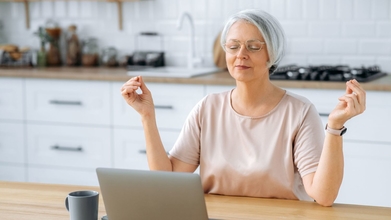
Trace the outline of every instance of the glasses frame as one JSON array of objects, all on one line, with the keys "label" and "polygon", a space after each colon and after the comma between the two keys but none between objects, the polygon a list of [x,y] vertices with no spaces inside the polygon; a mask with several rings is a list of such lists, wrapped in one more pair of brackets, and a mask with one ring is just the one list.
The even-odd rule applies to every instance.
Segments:
[{"label": "glasses frame", "polygon": [[[244,44],[241,42],[237,40],[231,40],[229,41],[233,41],[239,44],[240,46],[241,47],[236,50],[238,51],[232,52],[234,51],[230,52],[228,48],[227,50],[226,44],[227,46],[227,41],[224,45],[223,43],[224,48],[223,46],[224,51],[228,53],[233,55],[237,55],[241,50],[243,45],[245,45],[246,50],[251,53],[255,53],[261,51],[266,43],[266,42],[261,41],[257,39],[252,39],[250,40],[246,40]],[[259,50],[257,50],[249,49],[248,42],[253,42],[255,41],[259,41],[261,44],[262,45]]]}]

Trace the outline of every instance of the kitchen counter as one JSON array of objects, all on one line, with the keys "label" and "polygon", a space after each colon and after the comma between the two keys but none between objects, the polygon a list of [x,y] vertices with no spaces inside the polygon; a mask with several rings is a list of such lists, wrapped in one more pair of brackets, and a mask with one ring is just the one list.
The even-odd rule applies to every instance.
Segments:
[{"label": "kitchen counter", "polygon": [[[341,204],[335,204],[331,207],[323,207],[314,202],[309,202],[292,200],[270,199],[226,196],[212,195],[206,194],[205,199],[209,217],[221,219],[325,219],[388,219],[391,215],[391,208],[387,207],[364,206]],[[33,219],[48,220],[57,219],[55,220],[69,219],[69,214],[66,209],[64,203],[65,198],[69,192],[80,190],[94,190],[100,192],[99,187],[32,183],[4,182],[0,181],[0,213],[1,219],[14,220],[28,220]],[[105,214],[105,209],[102,197],[100,194],[99,209],[99,218]]]},{"label": "kitchen counter", "polygon": [[[0,68],[0,77],[16,77],[37,78],[60,79],[83,80],[119,81],[125,82],[133,76],[127,75],[127,71],[123,68],[89,67],[91,68],[79,67],[52,67],[48,68]],[[218,85],[235,85],[235,81],[226,70],[221,72],[190,78],[178,78],[156,77],[144,77],[145,82],[185,84],[195,84]],[[299,81],[277,80],[271,80],[276,85],[285,88],[301,88],[324,89],[345,89],[345,82],[332,82],[310,81]],[[368,91],[391,91],[391,75],[386,76],[370,82],[362,83],[362,86]]]}]

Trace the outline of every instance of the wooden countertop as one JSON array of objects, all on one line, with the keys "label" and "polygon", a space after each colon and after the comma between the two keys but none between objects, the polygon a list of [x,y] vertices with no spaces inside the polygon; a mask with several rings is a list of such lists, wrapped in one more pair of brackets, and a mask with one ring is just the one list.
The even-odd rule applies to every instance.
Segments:
[{"label": "wooden countertop", "polygon": [[[364,206],[340,204],[335,204],[331,207],[323,207],[313,202],[308,202],[291,200],[269,199],[240,197],[209,195],[205,195],[205,198],[209,217],[223,219],[310,219],[390,219],[391,215],[391,208],[385,207]],[[69,219],[69,214],[64,205],[65,198],[69,192],[80,190],[91,190],[100,191],[99,187],[76,186],[32,183],[8,182],[0,182],[0,213],[1,219],[14,220],[29,220],[33,219],[46,220],[64,220]],[[106,214],[102,197],[100,194],[99,211],[99,218]]]},{"label": "wooden countertop", "polygon": [[[17,77],[40,78],[60,79],[83,80],[92,80],[115,81],[126,82],[131,76],[127,75],[127,71],[123,68],[115,68],[97,67],[93,68],[77,67],[52,67],[48,68],[0,68],[0,77]],[[166,83],[187,84],[225,85],[236,85],[234,80],[227,71],[222,71],[222,72],[195,77],[189,78],[178,78],[156,77],[144,77],[146,82]],[[273,80],[272,82],[279,87],[288,88],[302,88],[325,89],[345,89],[345,82],[332,82],[310,81],[299,81],[277,80]],[[391,91],[391,75],[386,76],[370,82],[362,83],[363,87],[368,91]]]}]

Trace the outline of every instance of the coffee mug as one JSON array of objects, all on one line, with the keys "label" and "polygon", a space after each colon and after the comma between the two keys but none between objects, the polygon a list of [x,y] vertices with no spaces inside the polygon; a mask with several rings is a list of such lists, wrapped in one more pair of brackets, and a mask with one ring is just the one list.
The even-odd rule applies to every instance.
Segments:
[{"label": "coffee mug", "polygon": [[69,212],[70,216],[70,220],[97,220],[98,216],[99,197],[99,193],[95,191],[77,191],[69,193],[65,200],[65,204],[66,208]]}]

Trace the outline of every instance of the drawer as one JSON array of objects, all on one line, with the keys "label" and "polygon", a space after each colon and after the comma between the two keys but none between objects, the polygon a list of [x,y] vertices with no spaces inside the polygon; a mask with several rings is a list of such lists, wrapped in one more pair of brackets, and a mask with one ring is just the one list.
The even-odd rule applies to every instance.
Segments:
[{"label": "drawer", "polygon": [[[203,85],[184,85],[170,84],[148,83],[147,85],[152,93],[156,111],[156,117],[158,128],[181,129],[190,111],[204,96]],[[113,86],[114,111],[113,109],[114,120],[114,124],[117,125],[133,127],[142,127],[142,126],[139,114],[125,102],[121,95],[120,90],[122,83],[115,83]]]},{"label": "drawer", "polygon": [[[118,168],[134,169],[149,170],[145,148],[145,143],[144,132],[140,129],[114,129],[114,166]],[[167,152],[171,149],[179,135],[179,131],[160,131],[160,135],[162,139],[163,144]]]},{"label": "drawer", "polygon": [[16,123],[0,122],[0,162],[16,163],[23,164],[25,161],[25,131],[23,123]]},{"label": "drawer", "polygon": [[344,141],[344,150],[345,166],[344,177],[336,203],[342,203],[377,206],[384,206],[391,207],[391,200],[389,199],[391,196],[391,176],[387,174],[391,165],[391,144],[382,144]]},{"label": "drawer", "polygon": [[110,125],[110,109],[111,91],[109,82],[60,80],[26,79],[26,108],[27,120],[34,121],[56,122],[86,124],[91,124]]},{"label": "drawer", "polygon": [[0,180],[5,181],[15,181],[22,182],[26,181],[26,169],[24,165],[18,165],[12,164],[0,163]]},{"label": "drawer", "polygon": [[31,124],[27,126],[27,133],[28,165],[48,165],[64,167],[83,168],[95,168],[101,166],[105,166],[107,167],[111,165],[111,138],[110,129],[108,128],[65,126],[57,126],[45,125]]},{"label": "drawer", "polygon": [[0,78],[0,119],[23,120],[24,117],[23,114],[24,105],[23,102],[24,80],[19,78]]},{"label": "drawer", "polygon": [[95,169],[67,169],[55,168],[45,167],[33,166],[29,166],[28,171],[28,182],[48,183],[53,184],[81,185],[92,186],[99,186],[99,185]]}]

